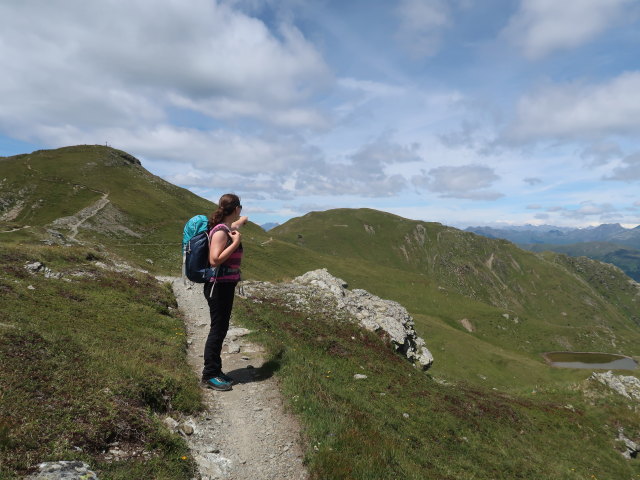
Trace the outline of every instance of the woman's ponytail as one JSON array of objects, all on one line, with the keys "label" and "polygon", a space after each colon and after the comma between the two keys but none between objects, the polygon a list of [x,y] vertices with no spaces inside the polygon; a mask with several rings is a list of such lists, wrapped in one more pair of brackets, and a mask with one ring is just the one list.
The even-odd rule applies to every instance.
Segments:
[{"label": "woman's ponytail", "polygon": [[208,228],[210,229],[223,222],[223,219],[229,215],[231,215],[236,208],[241,205],[240,203],[240,199],[237,195],[229,193],[221,196],[219,201],[218,208],[210,215],[208,223]]}]

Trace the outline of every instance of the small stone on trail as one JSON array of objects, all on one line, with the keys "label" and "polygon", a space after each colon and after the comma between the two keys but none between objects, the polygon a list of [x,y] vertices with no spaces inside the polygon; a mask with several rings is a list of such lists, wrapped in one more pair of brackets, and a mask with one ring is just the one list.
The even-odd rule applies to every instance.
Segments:
[{"label": "small stone on trail", "polygon": [[228,330],[227,336],[237,337],[241,337],[251,333],[248,329],[239,327],[233,327]]},{"label": "small stone on trail", "polygon": [[179,424],[176,420],[171,417],[166,417],[163,421],[163,422],[169,429],[174,430],[178,428]]},{"label": "small stone on trail", "polygon": [[187,424],[182,424],[179,426],[179,430],[186,435],[191,435],[195,432],[194,431],[193,427]]}]

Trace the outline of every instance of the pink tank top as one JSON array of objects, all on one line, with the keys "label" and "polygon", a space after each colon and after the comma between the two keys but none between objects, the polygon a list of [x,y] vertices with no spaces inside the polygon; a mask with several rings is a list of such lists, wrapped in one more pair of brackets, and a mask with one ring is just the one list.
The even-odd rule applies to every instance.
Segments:
[{"label": "pink tank top", "polygon": [[[211,282],[215,281],[225,283],[238,283],[241,279],[241,273],[240,269],[243,252],[242,242],[238,247],[231,255],[218,269],[218,275],[210,280]],[[224,224],[219,224],[210,230],[208,234],[210,243],[213,235],[216,231],[223,230],[227,233],[228,239],[227,246],[232,242],[229,236],[230,229]]]}]

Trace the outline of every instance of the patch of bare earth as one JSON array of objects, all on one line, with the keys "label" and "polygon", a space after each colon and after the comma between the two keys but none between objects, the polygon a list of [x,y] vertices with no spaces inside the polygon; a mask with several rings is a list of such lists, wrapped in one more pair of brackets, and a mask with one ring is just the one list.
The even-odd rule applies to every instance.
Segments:
[{"label": "patch of bare earth", "polygon": [[[295,480],[308,478],[303,463],[300,430],[295,418],[285,410],[276,379],[270,376],[261,375],[259,370],[265,361],[262,349],[245,340],[246,330],[235,324],[232,316],[230,329],[223,347],[223,370],[237,381],[232,391],[222,392],[204,389],[205,410],[201,415],[185,420],[187,426],[185,436],[198,466],[201,479],[221,479],[240,480],[279,479]],[[180,278],[162,278],[171,283],[180,309],[184,314],[188,338],[188,359],[196,375],[200,379],[203,363],[203,351],[210,324],[208,307],[202,292],[202,285],[193,284]]]}]

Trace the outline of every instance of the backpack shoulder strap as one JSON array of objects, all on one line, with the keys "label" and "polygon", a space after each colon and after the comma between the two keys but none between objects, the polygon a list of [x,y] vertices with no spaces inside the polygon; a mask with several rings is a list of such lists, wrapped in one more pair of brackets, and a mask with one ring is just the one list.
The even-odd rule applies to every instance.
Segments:
[{"label": "backpack shoulder strap", "polygon": [[227,247],[230,243],[231,245],[231,240],[230,231],[229,227],[223,223],[222,223],[215,225],[208,233],[209,242],[211,242],[212,237],[215,232],[220,231],[224,231],[227,235]]},{"label": "backpack shoulder strap", "polygon": [[209,233],[210,237],[214,233],[221,230],[225,231],[228,235],[230,233],[230,229],[225,224],[221,223],[216,225],[209,231]]}]

